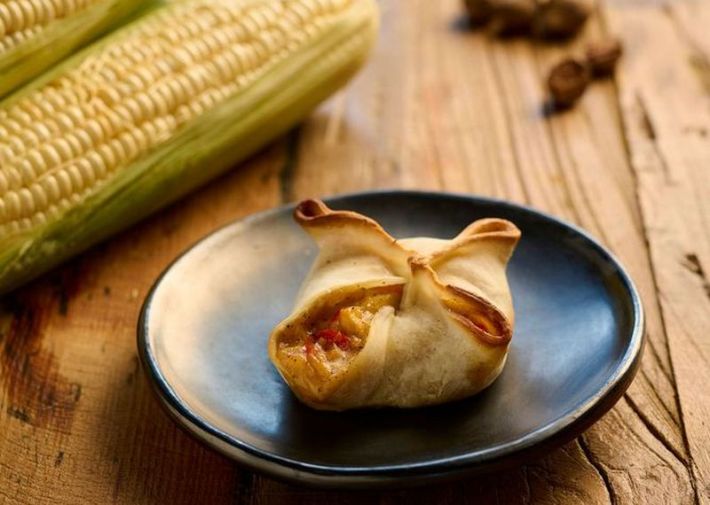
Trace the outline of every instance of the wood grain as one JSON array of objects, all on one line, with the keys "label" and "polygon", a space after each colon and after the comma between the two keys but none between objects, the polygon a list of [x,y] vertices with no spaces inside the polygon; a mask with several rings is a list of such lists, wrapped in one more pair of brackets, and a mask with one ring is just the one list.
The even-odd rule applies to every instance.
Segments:
[{"label": "wood grain", "polygon": [[[458,1],[382,0],[383,20],[380,41],[367,68],[346,91],[330,100],[299,128],[213,184],[6,298],[0,305],[0,503],[146,503],[228,503],[273,504],[320,503],[689,504],[710,502],[710,399],[705,385],[710,381],[708,331],[710,327],[710,207],[709,144],[710,42],[705,33],[710,23],[709,7],[688,0],[668,6],[628,0],[612,2],[591,20],[582,36],[568,45],[542,45],[523,40],[496,41],[465,26]],[[500,197],[534,206],[584,226],[610,247],[629,270],[643,296],[648,320],[648,343],[639,376],[619,404],[583,436],[542,459],[507,472],[418,490],[381,493],[336,493],[297,488],[243,470],[184,435],[159,408],[138,366],[135,347],[135,326],[140,305],[154,279],[181,250],[224,223],[302,197],[390,187],[441,189]],[[627,51],[616,79],[595,83],[574,110],[549,115],[541,82],[547,69],[558,59],[608,31],[621,34]]]},{"label": "wood grain", "polygon": [[630,154],[637,178],[638,191],[666,330],[673,371],[677,384],[683,433],[690,457],[692,482],[698,503],[710,503],[710,393],[704,385],[710,381],[710,340],[706,337],[710,324],[710,277],[704,273],[710,270],[710,175],[707,170],[710,159],[710,46],[706,33],[710,19],[710,5],[702,2],[682,2],[659,8],[632,9],[621,3],[610,8],[610,18],[615,26],[634,34],[634,40],[628,44],[628,61],[620,75],[620,99]]}]

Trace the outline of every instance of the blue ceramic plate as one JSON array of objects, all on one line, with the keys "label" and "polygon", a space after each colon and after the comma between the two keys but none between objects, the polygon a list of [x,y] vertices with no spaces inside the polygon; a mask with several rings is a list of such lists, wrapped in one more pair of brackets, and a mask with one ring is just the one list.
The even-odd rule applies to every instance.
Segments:
[{"label": "blue ceramic plate", "polygon": [[379,409],[338,413],[315,411],[297,402],[267,358],[267,338],[273,326],[290,312],[294,297],[316,253],[313,242],[292,220],[290,206],[259,214],[221,229],[195,245],[168,268],[146,299],[138,330],[138,345],[144,367],[161,401],[179,424],[199,439],[250,468],[281,479],[325,487],[393,487],[430,482],[519,464],[575,437],[611,408],[631,382],[639,362],[643,338],[643,312],[636,288],[616,259],[582,230],[536,211],[497,200],[451,194],[408,192],[375,192],[336,197],[326,201],[333,208],[354,210],[375,218],[395,237],[424,236],[451,238],[476,218],[499,217],[515,221],[523,236],[507,270],[516,309],[516,325],[508,362],[494,385],[475,397],[445,405],[412,410]]}]

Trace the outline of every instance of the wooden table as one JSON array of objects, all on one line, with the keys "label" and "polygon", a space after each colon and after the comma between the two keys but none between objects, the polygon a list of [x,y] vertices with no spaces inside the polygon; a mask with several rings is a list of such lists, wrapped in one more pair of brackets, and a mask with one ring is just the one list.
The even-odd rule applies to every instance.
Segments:
[{"label": "wooden table", "polygon": [[[308,121],[220,180],[3,300],[0,319],[0,503],[291,504],[378,503],[710,504],[710,2],[705,0],[662,3],[621,0],[606,5],[574,43],[562,46],[535,45],[526,40],[498,41],[463,28],[458,0],[382,1],[383,31],[369,66],[347,90],[316,111]],[[634,383],[612,411],[582,436],[544,458],[508,472],[425,489],[382,493],[333,493],[297,488],[252,474],[180,432],[159,407],[138,365],[134,330],[141,302],[158,274],[185,248],[224,223],[303,197],[386,187],[439,189],[490,195],[528,204],[580,224],[605,242],[627,266],[643,295],[648,319],[648,339],[641,369]],[[615,79],[594,83],[574,111],[553,115],[544,114],[542,80],[550,64],[605,32],[621,35],[627,52]]]}]

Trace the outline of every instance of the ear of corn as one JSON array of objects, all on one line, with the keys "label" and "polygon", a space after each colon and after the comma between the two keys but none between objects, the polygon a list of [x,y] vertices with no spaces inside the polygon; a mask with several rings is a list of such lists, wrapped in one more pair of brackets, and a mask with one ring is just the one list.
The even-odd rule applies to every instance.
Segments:
[{"label": "ear of corn", "polygon": [[75,50],[102,33],[124,21],[129,15],[153,1],[137,0],[0,0],[0,97],[7,94],[22,84],[27,82]]},{"label": "ear of corn", "polygon": [[250,154],[303,118],[312,108],[346,82],[363,63],[376,33],[377,11],[374,0],[187,0],[171,2],[117,31],[63,63],[0,104],[0,292],[7,291],[191,190]]}]

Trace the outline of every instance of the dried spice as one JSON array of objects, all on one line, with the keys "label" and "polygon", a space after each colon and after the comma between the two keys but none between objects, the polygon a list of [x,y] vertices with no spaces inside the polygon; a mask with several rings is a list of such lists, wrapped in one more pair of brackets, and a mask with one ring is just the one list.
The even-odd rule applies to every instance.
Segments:
[{"label": "dried spice", "polygon": [[464,0],[464,5],[468,14],[470,21],[473,25],[480,25],[489,21],[492,10],[492,0]]},{"label": "dried spice", "polygon": [[590,14],[592,9],[592,0],[463,0],[471,25],[487,25],[490,32],[498,36],[507,36],[532,33],[536,37],[546,39],[568,38],[579,31]]},{"label": "dried spice", "polygon": [[572,58],[568,58],[554,66],[550,71],[547,83],[553,102],[556,107],[565,108],[570,106],[580,98],[586,89],[590,81],[591,75],[589,68],[586,64]]},{"label": "dried spice", "polygon": [[610,39],[605,41],[596,42],[592,44],[588,45],[586,52],[587,62],[592,72],[595,77],[603,77],[611,75],[614,71],[617,62],[622,54],[622,45],[618,39]]},{"label": "dried spice", "polygon": [[590,0],[537,0],[535,12],[532,22],[532,30],[534,35],[539,38],[546,39],[563,39],[571,37],[578,33],[591,13],[592,9],[592,4]]},{"label": "dried spice", "polygon": [[528,33],[531,25],[535,8],[534,0],[495,0],[491,5],[490,17],[488,23],[488,29],[494,35],[503,37]]}]

